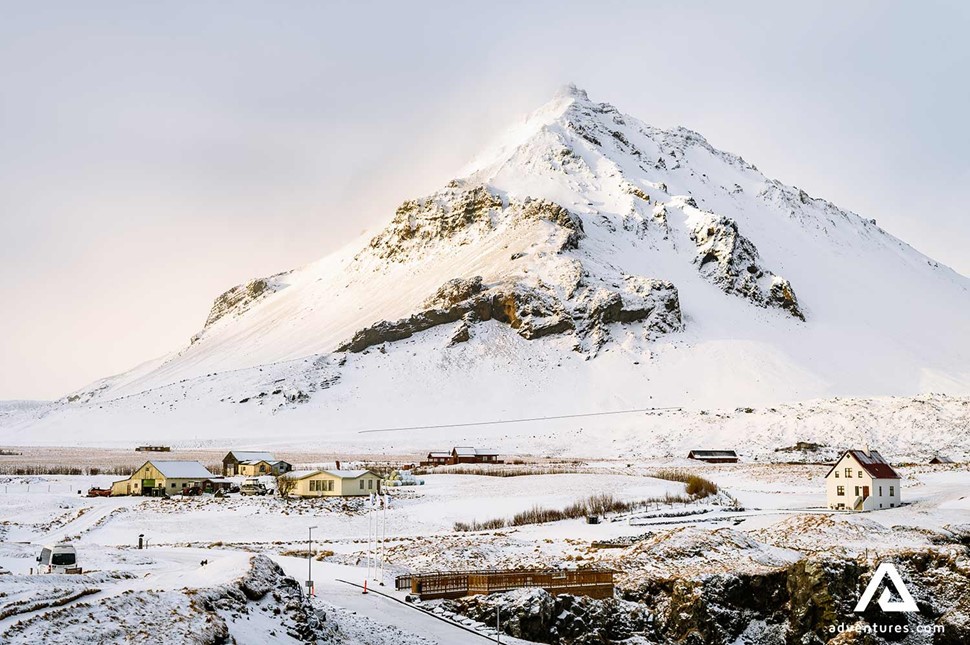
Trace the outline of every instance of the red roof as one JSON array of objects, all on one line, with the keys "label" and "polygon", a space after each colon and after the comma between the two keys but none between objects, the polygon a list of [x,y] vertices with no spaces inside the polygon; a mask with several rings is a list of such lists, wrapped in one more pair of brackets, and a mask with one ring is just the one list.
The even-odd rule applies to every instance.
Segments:
[{"label": "red roof", "polygon": [[901,479],[901,477],[885,459],[876,451],[869,451],[868,454],[864,451],[851,449],[846,451],[827,474],[826,478],[831,474],[846,455],[851,455],[866,472],[875,479]]}]

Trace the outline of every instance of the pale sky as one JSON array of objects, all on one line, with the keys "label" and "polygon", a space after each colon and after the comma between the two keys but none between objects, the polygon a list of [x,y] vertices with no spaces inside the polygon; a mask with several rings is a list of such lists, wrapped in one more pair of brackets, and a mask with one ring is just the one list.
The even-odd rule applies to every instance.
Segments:
[{"label": "pale sky", "polygon": [[437,190],[495,134],[551,97],[565,82],[574,82],[591,95],[658,127],[682,125],[701,132],[714,146],[742,155],[766,174],[864,215],[936,260],[970,276],[970,82],[970,5],[963,2],[720,2],[569,3],[561,1],[528,3],[92,2],[4,3],[0,38],[0,399],[52,398],[180,347],[202,327],[213,298],[235,284],[311,262],[389,220],[398,202]]}]

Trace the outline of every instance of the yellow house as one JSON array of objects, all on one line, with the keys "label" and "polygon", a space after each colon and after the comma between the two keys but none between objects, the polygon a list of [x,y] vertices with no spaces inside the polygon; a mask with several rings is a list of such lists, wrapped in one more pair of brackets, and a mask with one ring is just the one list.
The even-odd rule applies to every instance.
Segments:
[{"label": "yellow house", "polygon": [[266,460],[250,460],[239,462],[236,468],[238,475],[250,477],[256,477],[266,475],[271,475],[276,476],[290,471],[293,467],[288,462],[277,460],[270,461]]},{"label": "yellow house", "polygon": [[300,497],[349,496],[363,496],[381,492],[381,477],[367,470],[305,470],[286,473],[285,477],[296,481],[291,495]]},{"label": "yellow house", "polygon": [[135,495],[158,496],[180,494],[183,489],[195,486],[201,486],[204,481],[214,476],[200,463],[196,461],[174,461],[156,460],[146,462],[127,479],[114,482],[111,488],[111,495]]}]

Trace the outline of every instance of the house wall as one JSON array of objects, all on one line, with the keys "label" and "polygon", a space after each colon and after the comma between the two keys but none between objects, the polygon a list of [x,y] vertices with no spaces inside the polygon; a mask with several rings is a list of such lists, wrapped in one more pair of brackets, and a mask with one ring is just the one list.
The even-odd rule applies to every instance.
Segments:
[{"label": "house wall", "polygon": [[257,464],[239,464],[237,467],[237,474],[242,476],[255,477],[274,474],[272,467],[266,462],[264,461]]},{"label": "house wall", "polygon": [[865,510],[876,510],[901,506],[901,501],[900,480],[896,479],[874,479],[872,485],[872,493],[865,503]]},{"label": "house wall", "polygon": [[[341,481],[341,491],[343,496],[365,496],[370,494],[380,492],[380,477],[370,474],[366,474],[358,478],[352,479],[345,479]],[[360,485],[363,484],[363,489]]]},{"label": "house wall", "polygon": [[[325,473],[321,473],[298,480],[292,494],[296,496],[305,497],[365,496],[379,491],[379,477],[370,473],[354,479],[344,479]],[[310,482],[332,482],[332,491],[326,485],[323,491],[320,486],[312,486]],[[362,489],[360,482],[364,481]]]},{"label": "house wall", "polygon": [[[304,497],[327,497],[340,496],[339,479],[330,475],[322,473],[298,480],[291,494],[295,496]],[[318,488],[315,486],[311,486],[311,482],[333,482],[332,486],[333,490],[311,490],[311,488]]]}]

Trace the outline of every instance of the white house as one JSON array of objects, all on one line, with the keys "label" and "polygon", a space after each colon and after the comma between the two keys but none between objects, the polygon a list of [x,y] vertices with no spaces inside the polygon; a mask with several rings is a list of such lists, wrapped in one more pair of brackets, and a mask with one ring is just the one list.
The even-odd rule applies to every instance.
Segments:
[{"label": "white house", "polygon": [[860,450],[847,450],[826,475],[827,504],[829,508],[839,510],[868,511],[901,506],[900,476],[884,458],[876,451]]}]

